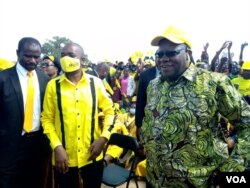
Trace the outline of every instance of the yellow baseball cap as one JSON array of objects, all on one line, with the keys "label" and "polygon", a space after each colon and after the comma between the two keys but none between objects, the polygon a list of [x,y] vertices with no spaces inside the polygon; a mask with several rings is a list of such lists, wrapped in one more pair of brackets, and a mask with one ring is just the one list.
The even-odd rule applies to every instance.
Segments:
[{"label": "yellow baseball cap", "polygon": [[250,61],[244,61],[243,65],[242,65],[241,69],[246,70],[250,70]]},{"label": "yellow baseball cap", "polygon": [[151,42],[151,45],[154,46],[158,46],[161,39],[166,39],[176,44],[180,44],[184,43],[189,46],[190,49],[192,46],[191,42],[190,41],[184,32],[180,29],[173,26],[169,26],[160,36],[156,36]]}]

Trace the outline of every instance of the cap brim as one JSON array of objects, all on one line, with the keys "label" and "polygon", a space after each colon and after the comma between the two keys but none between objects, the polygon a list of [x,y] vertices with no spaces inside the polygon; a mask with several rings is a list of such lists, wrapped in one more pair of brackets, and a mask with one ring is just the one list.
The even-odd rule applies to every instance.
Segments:
[{"label": "cap brim", "polygon": [[49,55],[48,57],[47,55],[43,57],[42,60],[49,59],[50,61]]},{"label": "cap brim", "polygon": [[53,60],[50,56],[47,55],[43,57],[43,60],[47,59],[53,62],[55,61],[55,56]]},{"label": "cap brim", "polygon": [[155,37],[151,42],[151,45],[154,46],[159,46],[159,42],[163,39],[165,39],[171,41],[171,42],[176,44],[180,44],[184,43],[184,42],[180,40],[170,36],[167,37],[163,36],[159,36]]}]

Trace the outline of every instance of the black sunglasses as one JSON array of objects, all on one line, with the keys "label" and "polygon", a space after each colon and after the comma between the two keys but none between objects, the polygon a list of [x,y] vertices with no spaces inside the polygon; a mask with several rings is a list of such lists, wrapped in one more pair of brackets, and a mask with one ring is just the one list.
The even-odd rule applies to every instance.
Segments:
[{"label": "black sunglasses", "polygon": [[158,58],[162,58],[164,55],[169,58],[172,58],[176,56],[177,55],[179,55],[182,50],[185,50],[183,49],[178,49],[180,50],[170,51],[164,51],[166,52],[160,51],[155,54]]}]

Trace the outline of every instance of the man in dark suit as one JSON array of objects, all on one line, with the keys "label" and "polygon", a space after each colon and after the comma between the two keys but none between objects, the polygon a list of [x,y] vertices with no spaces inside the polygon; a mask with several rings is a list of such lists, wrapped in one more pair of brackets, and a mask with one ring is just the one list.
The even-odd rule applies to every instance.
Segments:
[{"label": "man in dark suit", "polygon": [[[38,40],[28,37],[21,39],[18,44],[17,55],[18,59],[17,64],[13,67],[0,72],[0,188],[39,188],[45,186],[43,185],[45,178],[44,168],[50,152],[48,141],[43,133],[40,123],[40,114],[46,85],[49,79],[49,77],[36,69],[38,63],[40,59],[41,51],[41,45]],[[24,131],[24,121],[28,116],[25,112],[26,101],[28,101],[28,79],[27,72],[31,72],[33,80],[33,92],[32,96],[34,96],[32,118],[30,118],[30,131]]]},{"label": "man in dark suit", "polygon": [[137,129],[137,137],[140,141],[141,128],[143,119],[145,115],[144,110],[147,100],[147,96],[146,92],[149,82],[161,74],[159,70],[157,61],[158,61],[156,56],[155,59],[156,66],[150,68],[142,72],[139,79],[139,83],[137,95],[136,108],[135,118],[135,122]]}]

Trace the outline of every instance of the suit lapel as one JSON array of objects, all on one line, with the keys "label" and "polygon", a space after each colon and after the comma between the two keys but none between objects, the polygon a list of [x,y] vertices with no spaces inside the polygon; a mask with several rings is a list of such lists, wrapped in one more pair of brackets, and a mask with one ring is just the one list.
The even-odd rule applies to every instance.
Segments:
[{"label": "suit lapel", "polygon": [[41,107],[42,109],[44,95],[46,86],[49,79],[50,78],[45,77],[47,76],[41,72],[37,70],[36,71],[38,79],[40,92]]},{"label": "suit lapel", "polygon": [[[16,94],[18,107],[21,113],[22,117],[23,119],[24,117],[24,111],[23,96],[21,87],[20,83],[16,69],[16,66],[15,66],[10,69],[10,79]],[[45,89],[47,83],[49,79],[50,78],[46,79],[48,78],[41,72],[36,70],[36,71],[38,78],[40,92],[41,106],[42,108],[42,102],[44,97]]]},{"label": "suit lapel", "polygon": [[22,115],[22,117],[24,117],[23,98],[22,90],[21,87],[20,83],[16,69],[16,67],[15,65],[12,69],[11,67],[10,74],[10,79],[12,83],[14,89],[17,97],[17,101],[19,109]]}]

